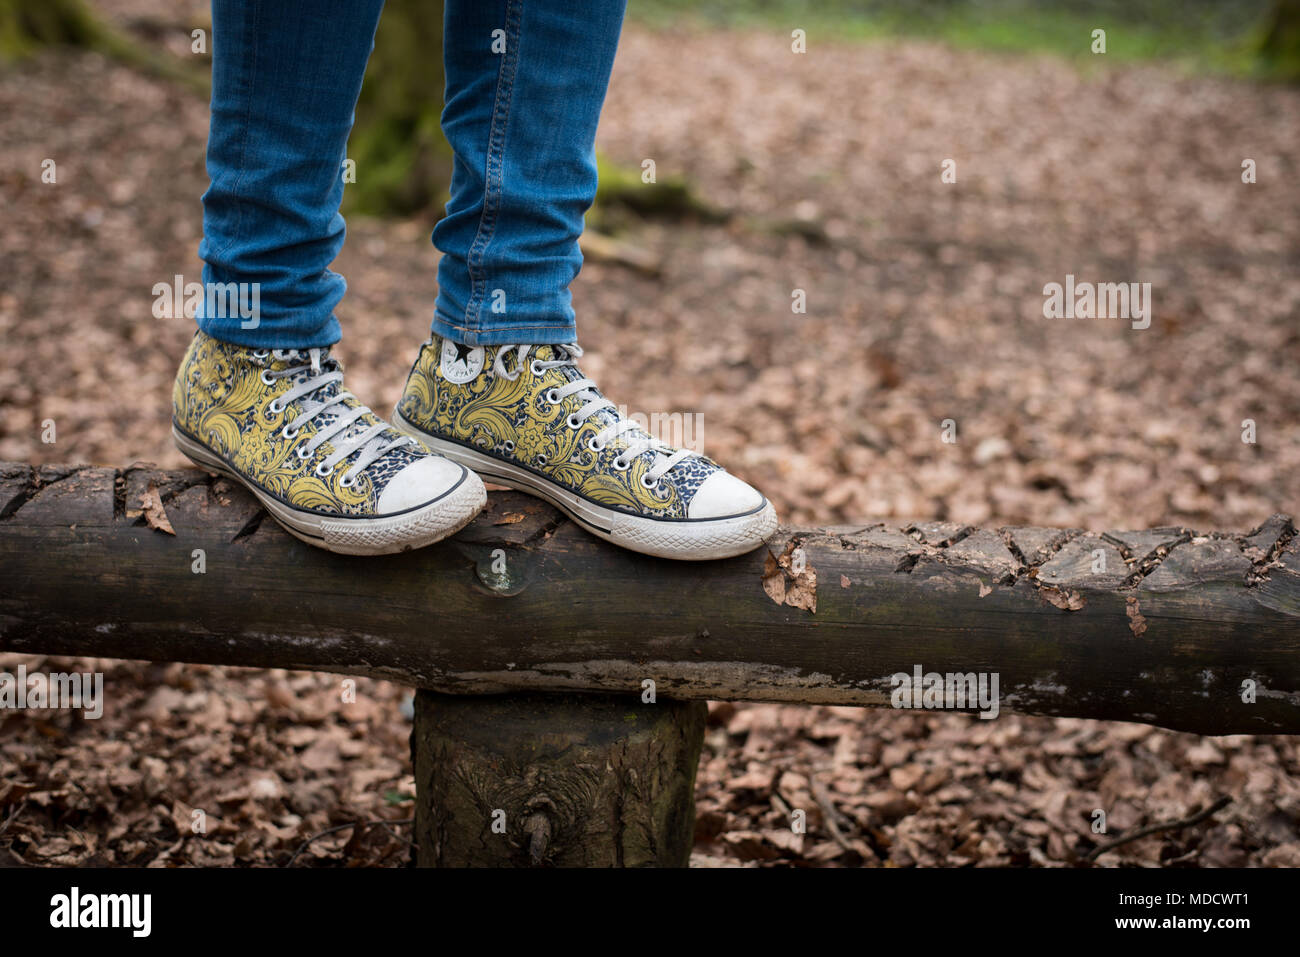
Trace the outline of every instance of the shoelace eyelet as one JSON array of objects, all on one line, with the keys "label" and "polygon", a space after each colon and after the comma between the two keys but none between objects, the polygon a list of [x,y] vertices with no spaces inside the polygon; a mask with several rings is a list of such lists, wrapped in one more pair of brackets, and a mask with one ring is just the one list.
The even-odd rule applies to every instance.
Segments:
[{"label": "shoelace eyelet", "polygon": [[274,385],[274,378],[269,376],[269,370],[263,369],[259,376],[260,381],[265,385],[270,386]]},{"label": "shoelace eyelet", "polygon": [[282,437],[289,440],[296,439],[300,433],[301,429],[291,429],[286,425],[282,430]]},{"label": "shoelace eyelet", "polygon": [[305,461],[312,457],[312,452],[307,450],[305,446],[298,448],[295,453],[300,460]]},{"label": "shoelace eyelet", "polygon": [[619,471],[625,471],[629,468],[631,463],[623,460],[621,456],[615,458],[612,464],[615,469]]},{"label": "shoelace eyelet", "polygon": [[274,400],[268,404],[267,411],[273,415],[278,415],[283,411],[283,407],[279,404],[278,400]]},{"label": "shoelace eyelet", "polygon": [[545,466],[548,461],[548,456],[544,453],[538,453],[536,457],[536,464],[540,466]]},{"label": "shoelace eyelet", "polygon": [[513,452],[516,447],[516,443],[512,440],[507,440],[502,444],[507,452]]},{"label": "shoelace eyelet", "polygon": [[270,355],[269,350],[256,350],[251,353],[254,359],[267,359]]},{"label": "shoelace eyelet", "polygon": [[357,484],[355,479],[352,478],[351,473],[347,473],[342,476],[339,481],[340,488],[350,488]]},{"label": "shoelace eyelet", "polygon": [[558,390],[554,388],[548,390],[544,395],[546,402],[552,405],[557,404],[560,400],[558,394]]},{"label": "shoelace eyelet", "polygon": [[569,415],[565,422],[569,428],[576,430],[580,428],[583,423],[577,419],[576,413]]},{"label": "shoelace eyelet", "polygon": [[530,364],[530,371],[535,376],[541,376],[544,371],[540,366],[540,360],[533,360]]},{"label": "shoelace eyelet", "polygon": [[652,490],[658,487],[660,481],[650,479],[647,474],[642,474],[640,481],[644,488]]},{"label": "shoelace eyelet", "polygon": [[587,448],[594,453],[598,453],[604,450],[606,446],[602,443],[597,443],[594,437],[587,442]]},{"label": "shoelace eyelet", "polygon": [[323,468],[324,464],[323,462],[314,469],[314,474],[322,478],[327,477],[333,473],[334,467],[326,469]]}]

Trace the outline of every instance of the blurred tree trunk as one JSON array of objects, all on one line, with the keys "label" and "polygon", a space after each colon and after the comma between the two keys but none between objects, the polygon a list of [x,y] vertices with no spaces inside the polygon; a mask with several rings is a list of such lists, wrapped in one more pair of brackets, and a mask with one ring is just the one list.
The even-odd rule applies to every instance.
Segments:
[{"label": "blurred tree trunk", "polygon": [[1274,75],[1294,81],[1300,80],[1300,0],[1275,0],[1265,28],[1264,35],[1259,48],[1260,55]]},{"label": "blurred tree trunk", "polygon": [[183,84],[206,95],[210,86],[206,68],[200,70],[169,55],[166,51],[150,48],[98,18],[81,0],[0,0],[0,62],[16,60],[49,46],[67,46],[92,50],[150,75]]},{"label": "blurred tree trunk", "polygon": [[19,58],[43,46],[59,45],[93,46],[101,35],[98,25],[80,0],[0,0],[0,58],[9,60]]},{"label": "blurred tree trunk", "polygon": [[346,201],[351,209],[373,215],[406,215],[422,212],[446,202],[451,172],[451,150],[439,126],[444,94],[444,76],[442,54],[443,0],[386,0],[356,113],[356,121],[349,143],[348,158],[355,161],[356,180],[346,188]]},{"label": "blurred tree trunk", "polygon": [[[346,210],[377,216],[441,215],[450,185],[452,153],[440,127],[445,81],[442,56],[444,0],[387,0],[377,31],[349,141],[347,158],[355,163],[355,181],[349,181],[345,193]],[[640,169],[624,169],[601,158],[599,165],[601,187],[588,221],[592,227],[619,224],[600,218],[611,211],[629,210],[638,215],[678,217],[693,214],[709,220],[725,218],[695,196],[682,178],[673,176],[658,186],[643,184]],[[658,268],[630,243],[611,241],[588,228],[583,251],[592,259],[617,262],[652,273]]]}]

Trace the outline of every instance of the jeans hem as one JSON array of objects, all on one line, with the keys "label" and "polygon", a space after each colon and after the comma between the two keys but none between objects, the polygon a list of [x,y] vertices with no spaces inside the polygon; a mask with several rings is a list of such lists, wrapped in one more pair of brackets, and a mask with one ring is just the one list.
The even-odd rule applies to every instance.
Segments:
[{"label": "jeans hem", "polygon": [[522,344],[542,345],[547,344],[565,344],[577,341],[576,325],[572,323],[533,323],[499,326],[470,328],[436,312],[431,327],[432,334],[464,345],[475,346],[488,346]]},{"label": "jeans hem", "polygon": [[276,329],[274,325],[264,322],[255,329],[243,329],[237,322],[232,326],[225,320],[216,320],[209,322],[199,319],[196,324],[204,334],[226,343],[247,348],[270,349],[302,349],[331,347],[341,340],[341,329],[336,320],[332,320],[333,329],[328,326],[317,334],[305,336]]}]

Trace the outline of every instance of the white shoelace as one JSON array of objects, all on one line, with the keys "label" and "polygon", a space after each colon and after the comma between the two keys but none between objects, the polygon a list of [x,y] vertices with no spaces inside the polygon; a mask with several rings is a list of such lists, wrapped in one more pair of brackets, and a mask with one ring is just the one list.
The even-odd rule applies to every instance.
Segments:
[{"label": "white shoelace", "polygon": [[[583,350],[575,343],[551,347],[562,357],[550,360],[533,359],[530,368],[533,374],[538,375],[551,368],[573,367],[579,378],[547,391],[547,401],[555,404],[572,395],[578,395],[586,402],[579,410],[568,417],[567,424],[575,430],[599,410],[610,410],[615,420],[589,440],[589,449],[599,452],[613,439],[628,432],[639,433],[625,437],[627,446],[614,460],[615,468],[626,469],[632,458],[650,450],[655,453],[654,463],[641,479],[647,487],[657,483],[663,476],[680,462],[695,455],[693,450],[685,449],[675,450],[644,432],[637,424],[619,414],[616,403],[598,394],[594,380],[581,376],[575,361],[582,356]],[[493,365],[493,373],[511,381],[517,379],[531,350],[538,347],[529,344],[503,346],[498,350]],[[506,369],[504,359],[513,349],[516,358],[513,374]]]},{"label": "white shoelace", "polygon": [[315,474],[320,477],[327,477],[341,461],[356,453],[360,453],[340,482],[345,488],[354,485],[359,474],[389,451],[414,444],[413,438],[405,437],[385,442],[379,438],[389,427],[381,421],[350,436],[346,433],[357,420],[370,413],[370,408],[360,404],[350,408],[340,404],[355,397],[351,392],[340,388],[337,394],[318,400],[316,394],[333,383],[341,383],[343,375],[336,361],[326,355],[327,350],[314,348],[306,350],[279,350],[254,352],[254,357],[263,358],[273,355],[275,359],[288,362],[300,359],[305,351],[311,361],[287,366],[280,370],[263,369],[261,381],[268,385],[281,378],[294,378],[296,384],[270,404],[269,410],[277,414],[296,401],[300,414],[290,423],[286,423],[282,429],[283,436],[291,440],[299,434],[302,428],[323,413],[333,410],[335,417],[333,421],[322,424],[314,436],[295,452],[301,460],[309,460],[319,446],[337,436],[333,452],[316,467]]}]

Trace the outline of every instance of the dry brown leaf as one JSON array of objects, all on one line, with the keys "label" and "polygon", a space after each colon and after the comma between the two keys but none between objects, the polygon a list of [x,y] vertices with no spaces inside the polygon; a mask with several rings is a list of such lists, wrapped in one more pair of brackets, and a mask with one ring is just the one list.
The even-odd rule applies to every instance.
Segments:
[{"label": "dry brown leaf", "polygon": [[764,590],[773,601],[815,613],[817,577],[815,569],[809,564],[800,544],[791,540],[778,560],[769,550],[766,559],[762,578]]},{"label": "dry brown leaf", "polygon": [[1140,637],[1144,634],[1147,629],[1147,621],[1140,611],[1140,608],[1137,597],[1129,596],[1126,602],[1126,613],[1130,621],[1130,629],[1135,636]]},{"label": "dry brown leaf", "polygon": [[148,528],[175,535],[164,508],[156,484],[151,482],[141,498],[141,503]]},{"label": "dry brown leaf", "polygon": [[518,512],[512,512],[504,515],[498,520],[493,523],[495,526],[521,523],[525,518],[525,514]]},{"label": "dry brown leaf", "polygon": [[212,485],[212,492],[217,499],[219,504],[223,506],[229,506],[231,503],[228,493],[232,490],[230,484],[224,479],[219,479]]},{"label": "dry brown leaf", "polygon": [[785,583],[785,575],[774,556],[769,551],[766,557],[762,581],[765,592],[776,604],[784,604],[786,590]]},{"label": "dry brown leaf", "polygon": [[1054,606],[1064,610],[1074,611],[1081,610],[1087,603],[1080,592],[1076,591],[1065,592],[1058,588],[1050,586],[1044,586],[1039,589],[1040,595]]}]

